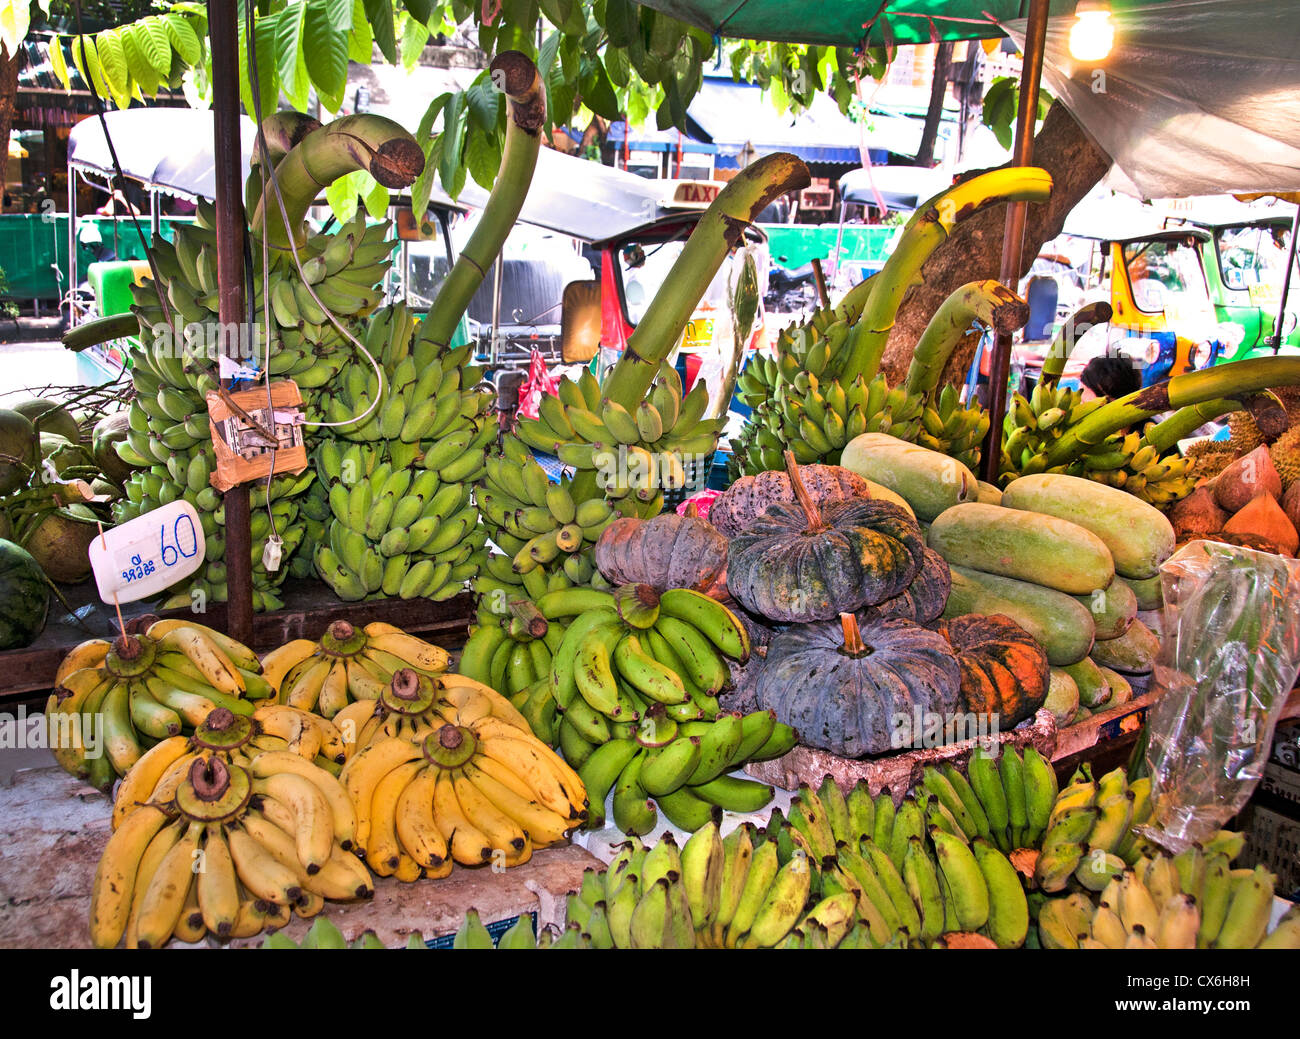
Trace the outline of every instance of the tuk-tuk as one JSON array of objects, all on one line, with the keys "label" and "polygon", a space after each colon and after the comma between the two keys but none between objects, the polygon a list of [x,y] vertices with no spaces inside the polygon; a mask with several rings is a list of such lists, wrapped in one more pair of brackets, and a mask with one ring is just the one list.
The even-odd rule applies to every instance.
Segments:
[{"label": "tuk-tuk", "polygon": [[1207,366],[1224,350],[1227,340],[1211,298],[1203,257],[1214,238],[1207,230],[1188,226],[1105,243],[1105,262],[1110,274],[1110,298],[1113,314],[1109,324],[1108,345],[1111,352],[1131,358],[1140,369],[1144,386]]}]

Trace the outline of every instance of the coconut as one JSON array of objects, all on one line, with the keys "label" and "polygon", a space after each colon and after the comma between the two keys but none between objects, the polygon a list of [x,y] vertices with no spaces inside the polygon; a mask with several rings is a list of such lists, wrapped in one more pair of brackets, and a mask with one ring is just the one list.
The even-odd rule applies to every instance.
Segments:
[{"label": "coconut", "polygon": [[1230,513],[1234,513],[1243,508],[1260,493],[1268,493],[1276,500],[1282,496],[1282,483],[1267,447],[1262,445],[1227,466],[1214,482],[1214,496],[1218,505]]},{"label": "coconut", "polygon": [[1278,546],[1283,554],[1294,556],[1300,546],[1300,535],[1281,507],[1270,494],[1262,492],[1230,518],[1223,528],[1224,534],[1250,534],[1265,538]]},{"label": "coconut", "polygon": [[99,532],[92,513],[83,507],[75,505],[49,513],[32,534],[24,547],[36,559],[50,580],[67,584],[83,582],[92,573],[87,551]]},{"label": "coconut", "polygon": [[35,435],[35,428],[23,414],[7,409],[0,409],[0,494],[7,494],[15,490],[25,482],[29,472],[32,440]]},{"label": "coconut", "polygon": [[94,460],[106,478],[119,485],[124,485],[135,470],[118,455],[116,444],[126,440],[129,431],[128,414],[125,409],[102,418],[93,429],[91,447]]},{"label": "coconut", "polygon": [[58,403],[37,398],[25,401],[15,406],[14,410],[28,418],[42,434],[56,434],[76,444],[80,438],[80,432],[76,419],[63,407]]},{"label": "coconut", "polygon": [[1220,530],[1229,517],[1216,503],[1213,494],[1208,486],[1202,486],[1197,488],[1188,496],[1174,506],[1169,517],[1179,541]]}]

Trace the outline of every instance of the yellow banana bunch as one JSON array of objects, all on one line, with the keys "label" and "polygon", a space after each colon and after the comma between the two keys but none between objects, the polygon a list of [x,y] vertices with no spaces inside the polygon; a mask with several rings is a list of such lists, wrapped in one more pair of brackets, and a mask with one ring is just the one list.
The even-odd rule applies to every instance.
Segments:
[{"label": "yellow banana bunch", "polygon": [[107,792],[117,777],[125,775],[155,747],[192,730],[219,706],[241,715],[252,715],[257,701],[273,694],[252,651],[220,632],[189,620],[159,620],[144,634],[86,642],[71,650],[58,669],[55,688],[47,702],[46,719],[49,743],[59,764],[69,773]]},{"label": "yellow banana bunch", "polygon": [[357,808],[356,841],[375,873],[404,880],[447,875],[454,864],[514,866],[528,860],[533,849],[561,841],[586,818],[586,793],[579,778],[555,753],[532,734],[524,718],[498,692],[461,675],[428,676],[406,668],[383,690],[357,750],[343,768],[340,779]]},{"label": "yellow banana bunch", "polygon": [[333,622],[318,642],[304,639],[294,640],[268,654],[263,662],[264,674],[281,704],[333,719],[353,701],[374,701],[396,672],[407,667],[432,676],[446,670],[450,660],[447,652],[383,622],[373,622],[361,630],[342,620]]}]

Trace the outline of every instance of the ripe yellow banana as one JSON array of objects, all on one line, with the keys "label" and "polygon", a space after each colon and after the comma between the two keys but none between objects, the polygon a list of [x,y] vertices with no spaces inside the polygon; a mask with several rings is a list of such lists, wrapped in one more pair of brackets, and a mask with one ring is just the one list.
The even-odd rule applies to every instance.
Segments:
[{"label": "ripe yellow banana", "polygon": [[464,814],[487,838],[494,852],[504,856],[505,865],[512,866],[524,861],[531,853],[531,846],[527,836],[519,825],[511,818],[499,810],[465,775],[463,769],[456,769],[452,773],[453,784],[457,799]]},{"label": "ripe yellow banana", "polygon": [[426,764],[402,790],[395,807],[395,826],[398,839],[406,854],[426,870],[437,870],[451,860],[446,840],[435,822],[433,804],[438,770],[436,766]]},{"label": "ripe yellow banana", "polygon": [[249,765],[252,775],[256,778],[268,778],[276,774],[294,774],[310,782],[328,803],[331,817],[331,833],[346,851],[351,847],[356,835],[356,811],[347,791],[340,780],[312,762],[305,760],[289,751],[264,751],[252,758]]},{"label": "ripe yellow banana", "polygon": [[163,827],[150,842],[141,858],[135,879],[135,889],[132,896],[130,912],[126,924],[124,945],[131,950],[138,947],[136,928],[140,908],[150,882],[163,858],[184,835],[188,827],[183,818]]},{"label": "ripe yellow banana", "polygon": [[435,780],[434,799],[434,817],[437,825],[447,842],[455,861],[464,865],[480,865],[490,860],[492,856],[491,842],[464,814],[455,793],[453,778],[449,772],[439,769]]},{"label": "ripe yellow banana", "polygon": [[144,754],[128,772],[119,785],[115,798],[112,819],[112,829],[117,829],[125,818],[137,807],[148,800],[163,777],[179,759],[187,754],[189,740],[183,736],[175,736],[161,741]]},{"label": "ripe yellow banana", "polygon": [[339,777],[356,809],[357,821],[354,842],[359,847],[365,848],[369,834],[371,805],[375,789],[384,776],[402,764],[422,756],[421,748],[407,740],[390,738],[372,743],[357,753],[348,761]]},{"label": "ripe yellow banana", "polygon": [[122,825],[112,834],[98,864],[91,897],[89,929],[93,944],[99,948],[114,948],[121,939],[130,913],[135,881],[141,859],[153,838],[168,821],[167,815],[156,807],[146,806],[129,815]]},{"label": "ripe yellow banana", "polygon": [[535,846],[543,847],[565,840],[576,824],[529,798],[523,797],[471,762],[463,767],[465,777],[503,814],[507,816],[520,826]]},{"label": "ripe yellow banana", "polygon": [[275,857],[269,849],[253,837],[247,826],[256,825],[253,818],[257,813],[249,812],[227,833],[228,844],[240,881],[249,892],[262,900],[284,906],[293,906],[303,895],[303,887],[298,872]]},{"label": "ripe yellow banana", "polygon": [[320,657],[313,660],[301,671],[291,687],[283,688],[280,693],[280,702],[303,711],[311,711],[316,707],[323,684],[332,666],[332,660],[327,657]]},{"label": "ripe yellow banana", "polygon": [[334,838],[332,809],[329,802],[314,783],[295,773],[284,772],[253,780],[253,793],[268,795],[283,803],[293,814],[295,823],[294,834],[299,859],[308,875],[314,875],[329,857]]},{"label": "ripe yellow banana", "polygon": [[315,641],[304,639],[295,639],[269,653],[261,662],[263,676],[276,692],[280,694],[283,681],[289,671],[311,657],[319,647]]},{"label": "ripe yellow banana", "polygon": [[240,917],[241,903],[234,862],[220,825],[207,825],[204,849],[204,868],[197,874],[196,885],[198,902],[204,924],[208,930],[221,939],[230,938]]},{"label": "ripe yellow banana", "polygon": [[75,671],[88,668],[99,668],[103,663],[111,645],[107,640],[95,639],[81,643],[68,653],[61,662],[56,672],[55,687],[63,685],[65,679]]},{"label": "ripe yellow banana", "polygon": [[164,634],[158,643],[160,651],[175,650],[187,657],[205,680],[216,690],[235,696],[242,694],[245,688],[244,679],[231,659],[208,635],[194,627],[182,626],[173,629]]},{"label": "ripe yellow banana", "polygon": [[372,871],[381,876],[393,876],[401,865],[402,851],[396,828],[396,807],[402,793],[425,765],[421,759],[404,763],[391,771],[376,785],[369,812],[370,826],[365,847],[366,861]]},{"label": "ripe yellow banana", "polygon": [[195,853],[205,824],[195,822],[188,826],[184,836],[169,850],[159,863],[142,900],[136,922],[136,939],[139,948],[161,948],[170,938],[175,931],[191,887],[195,881]]},{"label": "ripe yellow banana", "polygon": [[370,638],[369,647],[392,654],[422,670],[433,671],[445,671],[449,666],[450,658],[447,652],[420,639],[400,631],[384,632],[373,635],[369,625],[366,630]]}]

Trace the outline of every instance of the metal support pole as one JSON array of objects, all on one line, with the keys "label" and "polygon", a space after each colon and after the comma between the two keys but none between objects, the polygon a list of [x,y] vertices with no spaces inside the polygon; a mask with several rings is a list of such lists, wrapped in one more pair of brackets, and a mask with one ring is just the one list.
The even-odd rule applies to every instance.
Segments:
[{"label": "metal support pole", "polygon": [[[1045,47],[1049,0],[1031,0],[1019,90],[1019,101],[1013,157],[1014,166],[1032,165],[1034,129],[1039,100],[1039,90]],[[990,427],[982,452],[982,476],[987,482],[995,483],[1000,467],[1002,426],[1006,408],[1012,341],[1011,333],[998,333],[995,339],[990,364],[989,409]],[[1008,204],[1006,214],[1000,281],[1014,290],[1020,277],[1028,203],[1021,201]]]},{"label": "metal support pole", "polygon": [[1285,318],[1290,285],[1297,255],[1297,236],[1300,231],[1300,206],[1298,206],[1292,222],[1287,263],[1283,281],[1277,315],[1273,333],[1268,344],[1276,355],[1279,351],[1283,339]]},{"label": "metal support pole", "polygon": [[[219,322],[225,329],[238,328],[246,319],[245,306],[244,237],[246,226],[240,179],[241,153],[237,5],[236,0],[208,0],[208,18],[212,63],[214,155],[218,158],[215,167],[215,191],[218,280]],[[227,631],[230,636],[248,645],[252,634],[252,581],[249,494],[247,485],[239,485],[224,494],[227,579]],[[242,336],[226,334],[221,340],[237,357]]]}]

